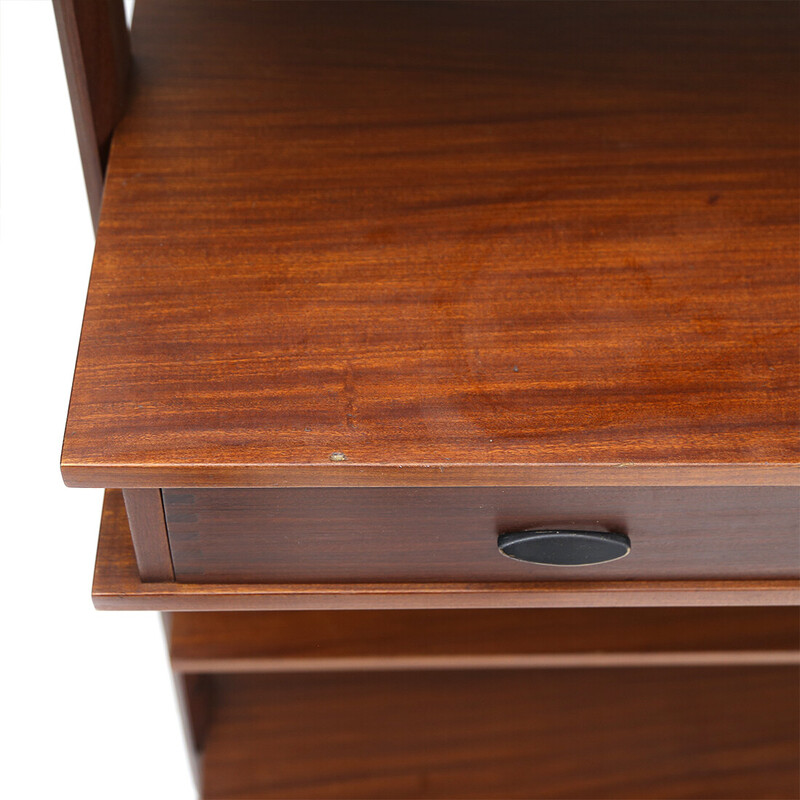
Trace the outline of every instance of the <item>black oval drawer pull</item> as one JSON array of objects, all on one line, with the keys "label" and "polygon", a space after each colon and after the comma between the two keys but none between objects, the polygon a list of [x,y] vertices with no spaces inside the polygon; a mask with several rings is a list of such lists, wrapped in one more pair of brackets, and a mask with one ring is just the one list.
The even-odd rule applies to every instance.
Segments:
[{"label": "black oval drawer pull", "polygon": [[504,533],[498,537],[498,546],[504,555],[519,560],[537,564],[561,566],[580,566],[604,563],[622,558],[630,552],[630,540],[626,535],[605,530],[575,529],[553,527]]}]

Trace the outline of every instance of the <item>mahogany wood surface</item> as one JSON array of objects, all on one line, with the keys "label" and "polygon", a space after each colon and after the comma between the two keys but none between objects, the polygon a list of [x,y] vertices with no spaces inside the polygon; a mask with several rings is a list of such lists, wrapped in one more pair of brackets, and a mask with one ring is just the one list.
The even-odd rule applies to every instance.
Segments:
[{"label": "mahogany wood surface", "polygon": [[434,671],[300,675],[214,675],[214,707],[206,741],[203,797],[207,800],[253,800],[257,798],[403,798],[562,798],[596,800],[704,798],[785,800],[798,797],[800,770],[798,670],[792,667],[716,668],[685,669]]},{"label": "mahogany wood surface", "polygon": [[156,489],[127,489],[122,492],[140,578],[145,581],[169,581],[175,579],[164,515],[163,503],[160,491]]},{"label": "mahogany wood surface", "polygon": [[797,481],[798,441],[798,5],[794,3],[289,3],[236,0],[138,0],[131,39],[138,76],[128,112],[115,133],[63,453],[63,473],[68,484],[124,487],[503,484],[774,483]]},{"label": "mahogany wood surface", "polygon": [[124,9],[123,0],[53,0],[55,14],[70,95],[92,219],[96,231],[99,221],[104,179],[112,134],[125,109],[130,69],[130,44]]},{"label": "mahogany wood surface", "polygon": [[800,580],[681,580],[557,581],[442,583],[277,583],[239,584],[229,583],[143,582],[138,573],[121,491],[106,490],[92,593],[95,606],[104,609],[235,611],[260,610],[311,610],[413,608],[611,607],[620,606],[775,606],[800,604]]},{"label": "mahogany wood surface", "polygon": [[[249,582],[392,581],[481,581],[754,578],[800,578],[800,492],[794,487],[616,487],[394,488],[240,489],[163,490],[164,507],[176,579],[182,581]],[[565,525],[598,525],[630,536],[631,554],[620,560],[592,566],[560,567],[527,563],[504,556],[496,546],[499,532]]]},{"label": "mahogany wood surface", "polygon": [[214,612],[174,614],[168,639],[172,668],[180,673],[341,671],[354,670],[541,668],[695,665],[800,664],[800,609],[788,608],[549,609],[419,610],[304,612]]}]

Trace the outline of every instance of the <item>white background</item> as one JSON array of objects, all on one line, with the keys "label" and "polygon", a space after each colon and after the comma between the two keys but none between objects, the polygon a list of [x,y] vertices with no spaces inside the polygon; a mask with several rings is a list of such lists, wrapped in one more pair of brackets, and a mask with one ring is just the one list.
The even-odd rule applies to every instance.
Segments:
[{"label": "white background", "polygon": [[9,800],[75,798],[83,800],[195,798],[158,615],[153,612],[98,612],[91,607],[90,590],[101,504],[101,491],[64,488],[59,474],[59,455],[94,240],[52,6],[49,0],[0,0],[0,321],[2,325],[0,475],[0,585],[2,593],[2,628],[0,632],[0,796]]}]

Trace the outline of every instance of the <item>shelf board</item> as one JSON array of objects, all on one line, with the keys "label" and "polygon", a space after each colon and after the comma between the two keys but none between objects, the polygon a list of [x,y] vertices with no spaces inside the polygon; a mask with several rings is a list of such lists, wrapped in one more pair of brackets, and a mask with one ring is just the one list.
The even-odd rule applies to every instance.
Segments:
[{"label": "shelf board", "polygon": [[170,651],[173,669],[186,673],[435,669],[549,668],[741,664],[800,664],[800,610],[793,608],[631,609],[512,609],[184,613],[171,615]]},{"label": "shelf board", "polygon": [[794,3],[312,3],[239,0],[137,0],[132,30],[135,87],[112,144],[61,465],[68,484],[106,487],[474,485],[697,485],[798,483],[797,243],[798,13]]}]

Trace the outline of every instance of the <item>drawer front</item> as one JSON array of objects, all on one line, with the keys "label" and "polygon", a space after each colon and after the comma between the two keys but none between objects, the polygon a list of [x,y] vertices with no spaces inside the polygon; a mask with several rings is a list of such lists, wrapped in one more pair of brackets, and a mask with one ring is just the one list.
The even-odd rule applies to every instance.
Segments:
[{"label": "drawer front", "polygon": [[[571,580],[792,578],[800,573],[800,495],[795,487],[695,487],[479,488],[245,489],[163,489],[165,515],[176,580],[194,582],[454,582]],[[632,548],[625,558],[600,565],[564,567],[534,564],[505,557],[497,547],[499,533],[556,525],[599,526],[628,535]]]}]

